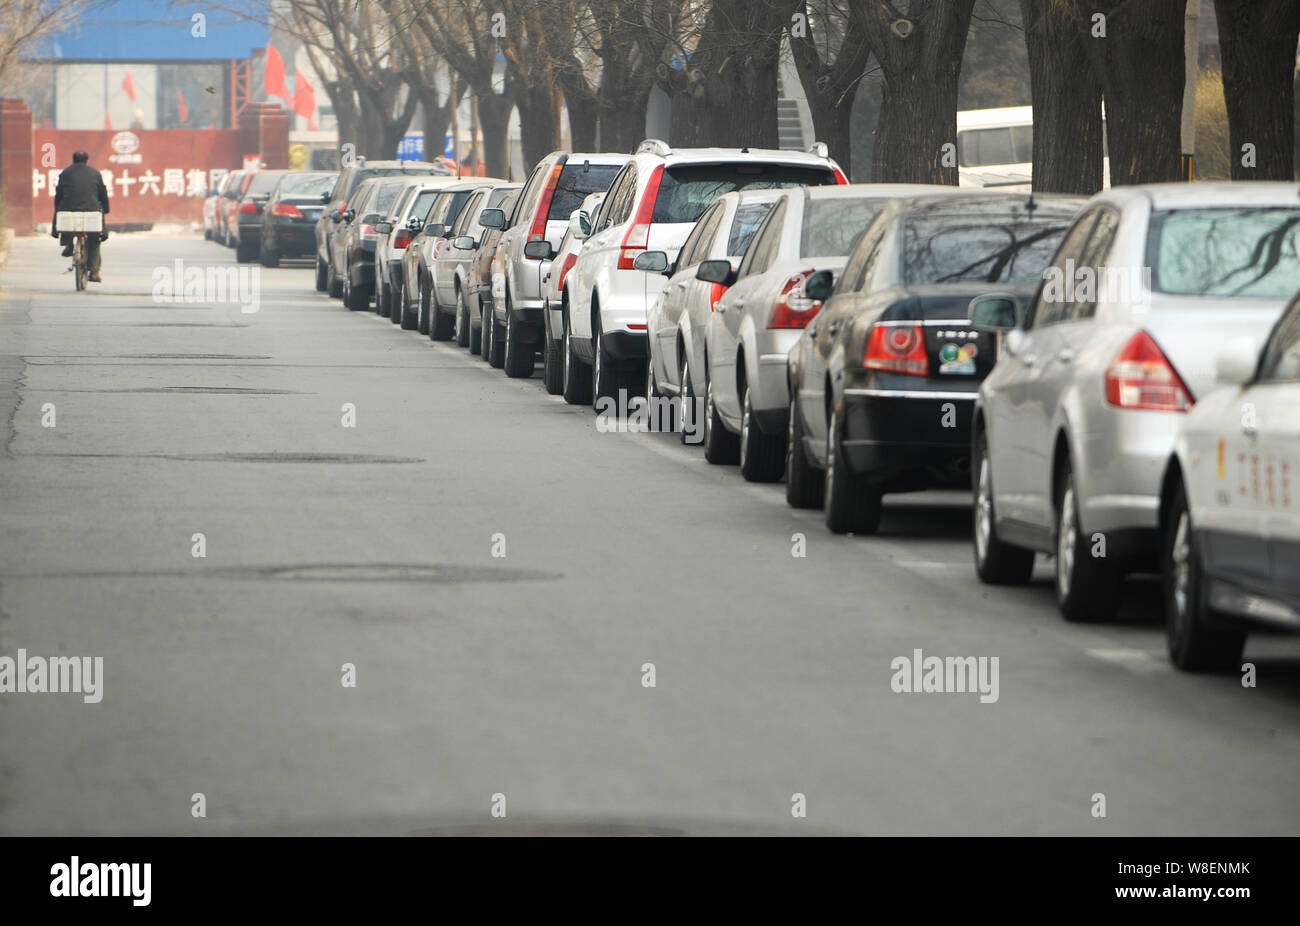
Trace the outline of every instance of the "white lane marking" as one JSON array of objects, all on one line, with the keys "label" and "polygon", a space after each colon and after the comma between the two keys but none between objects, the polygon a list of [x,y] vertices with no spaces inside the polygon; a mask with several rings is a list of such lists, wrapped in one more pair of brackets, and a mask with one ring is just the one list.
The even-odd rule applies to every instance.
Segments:
[{"label": "white lane marking", "polygon": [[1128,670],[1144,674],[1159,671],[1168,671],[1169,663],[1151,652],[1129,648],[1085,648],[1084,653],[1093,658],[1119,666]]}]

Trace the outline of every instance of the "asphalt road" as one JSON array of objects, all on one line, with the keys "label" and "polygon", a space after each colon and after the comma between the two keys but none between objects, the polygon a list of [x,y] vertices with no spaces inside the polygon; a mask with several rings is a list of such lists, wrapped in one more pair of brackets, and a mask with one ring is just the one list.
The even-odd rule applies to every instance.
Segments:
[{"label": "asphalt road", "polygon": [[[789,510],[781,486],[753,486],[667,435],[598,433],[593,414],[546,395],[539,379],[513,382],[467,354],[315,294],[306,263],[261,271],[259,308],[154,301],[154,268],[233,263],[233,253],[196,237],[116,236],[104,246],[105,282],[77,294],[51,238],[19,239],[0,287],[0,654],[102,656],[102,702],[88,705],[79,694],[0,693],[0,833],[408,833],[464,826],[513,833],[532,829],[877,834],[1295,834],[1298,830],[1300,640],[1251,638],[1259,684],[1175,673],[1165,660],[1155,586],[1138,582],[1120,622],[1071,627],[1056,613],[1045,561],[1028,589],[982,588],[971,567],[969,512],[958,495],[891,498],[879,537],[831,537],[816,513]],[[923,655],[999,657],[998,696],[894,693],[892,659]],[[806,818],[791,815],[795,793],[806,796]],[[806,557],[791,555],[796,533],[806,534]],[[493,817],[494,795],[505,795],[506,817]],[[193,816],[194,794],[204,794],[206,817]],[[355,666],[355,688],[343,685],[344,663]],[[342,426],[346,403],[355,407],[355,428]],[[194,557],[195,533],[204,534],[206,557]]]}]

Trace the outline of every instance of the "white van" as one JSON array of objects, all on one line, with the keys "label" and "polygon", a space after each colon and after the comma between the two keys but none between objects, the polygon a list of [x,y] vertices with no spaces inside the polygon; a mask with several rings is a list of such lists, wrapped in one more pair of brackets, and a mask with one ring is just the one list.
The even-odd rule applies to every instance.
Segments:
[{"label": "white van", "polygon": [[[1012,192],[1030,192],[1032,180],[1033,113],[1032,105],[978,110],[958,111],[957,116],[957,150],[960,187],[989,188]],[[1103,188],[1110,188],[1108,157],[1103,159]],[[1103,113],[1103,150],[1105,150],[1105,130]]]}]

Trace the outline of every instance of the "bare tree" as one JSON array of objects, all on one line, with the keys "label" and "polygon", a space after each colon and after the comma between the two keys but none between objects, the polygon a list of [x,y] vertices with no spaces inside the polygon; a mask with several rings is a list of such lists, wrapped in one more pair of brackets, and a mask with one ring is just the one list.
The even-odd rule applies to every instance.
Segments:
[{"label": "bare tree", "polygon": [[853,151],[850,138],[851,112],[855,98],[868,65],[870,53],[859,17],[850,17],[848,0],[803,0],[796,12],[802,15],[802,20],[792,19],[789,28],[791,50],[810,109],[817,139],[827,142],[831,155],[851,177]]},{"label": "bare tree", "polygon": [[[1231,175],[1234,180],[1294,180],[1294,89],[1295,53],[1300,25],[1300,3],[1295,0],[1215,0],[1223,67],[1223,80],[1231,143]],[[1245,154],[1245,145],[1253,145],[1254,163]]]},{"label": "bare tree", "polygon": [[91,8],[100,4],[91,0],[5,0],[0,5],[0,87],[6,86],[12,69],[21,58],[38,54],[43,42],[73,25]]}]

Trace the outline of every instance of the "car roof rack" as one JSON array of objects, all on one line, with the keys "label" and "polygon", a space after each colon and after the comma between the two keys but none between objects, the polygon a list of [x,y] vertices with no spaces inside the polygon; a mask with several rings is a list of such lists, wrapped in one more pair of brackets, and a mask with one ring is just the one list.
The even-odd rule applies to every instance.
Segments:
[{"label": "car roof rack", "polygon": [[651,153],[660,156],[666,156],[672,153],[672,149],[666,142],[659,139],[645,139],[636,148],[635,153]]}]

